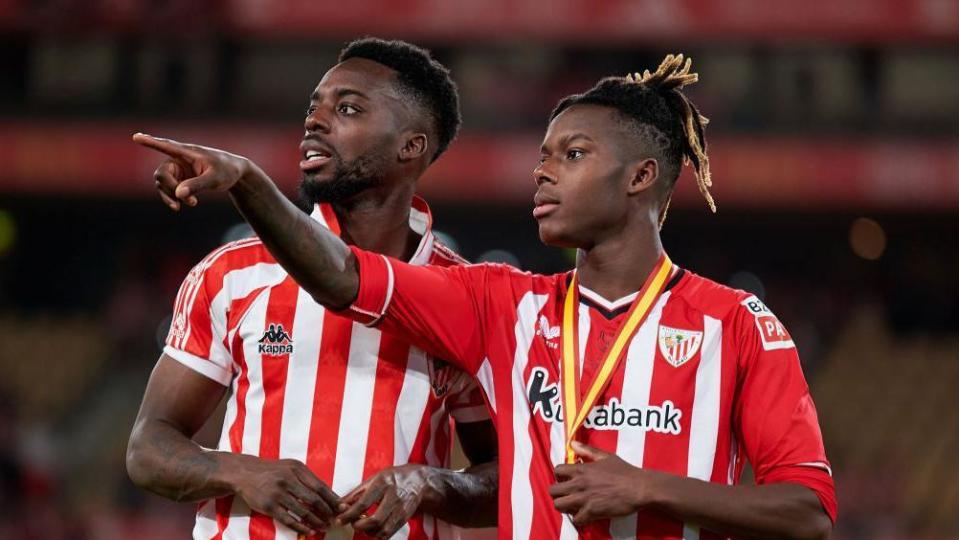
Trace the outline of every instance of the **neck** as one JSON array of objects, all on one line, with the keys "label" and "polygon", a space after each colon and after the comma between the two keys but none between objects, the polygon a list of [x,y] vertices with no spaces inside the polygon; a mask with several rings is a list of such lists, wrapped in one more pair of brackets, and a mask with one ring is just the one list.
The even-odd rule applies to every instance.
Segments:
[{"label": "neck", "polygon": [[577,258],[577,271],[579,283],[610,300],[618,299],[640,290],[663,252],[658,229],[655,224],[650,222],[624,227],[615,234],[588,248],[581,249]]},{"label": "neck", "polygon": [[409,260],[418,245],[419,237],[409,226],[409,217],[413,194],[413,183],[403,186],[395,186],[367,190],[346,201],[333,203],[332,206],[338,220],[344,241],[360,248],[404,260]]}]

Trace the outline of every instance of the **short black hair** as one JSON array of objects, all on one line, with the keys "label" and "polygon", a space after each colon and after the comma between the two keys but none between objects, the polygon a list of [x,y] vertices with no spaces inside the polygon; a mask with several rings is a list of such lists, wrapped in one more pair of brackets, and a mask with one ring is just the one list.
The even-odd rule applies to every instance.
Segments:
[{"label": "short black hair", "polygon": [[568,96],[560,101],[550,114],[550,122],[567,109],[575,105],[598,105],[614,109],[629,129],[660,155],[664,161],[665,189],[665,202],[660,219],[660,226],[665,217],[672,191],[684,161],[688,160],[695,167],[699,188],[711,210],[715,212],[715,204],[708,190],[711,184],[704,128],[708,121],[680,89],[698,80],[698,74],[688,72],[692,61],[680,55],[668,55],[655,73],[631,74],[625,77],[609,77],[602,79],[587,92]]},{"label": "short black hair", "polygon": [[429,51],[407,42],[399,40],[388,40],[372,37],[366,37],[349,42],[340,53],[338,62],[354,58],[368,59],[388,67],[397,72],[397,78],[402,90],[418,102],[429,113],[437,138],[435,151],[431,158],[431,162],[436,160],[448,147],[457,134],[461,124],[461,119],[457,86],[450,77],[450,71],[431,56]]}]

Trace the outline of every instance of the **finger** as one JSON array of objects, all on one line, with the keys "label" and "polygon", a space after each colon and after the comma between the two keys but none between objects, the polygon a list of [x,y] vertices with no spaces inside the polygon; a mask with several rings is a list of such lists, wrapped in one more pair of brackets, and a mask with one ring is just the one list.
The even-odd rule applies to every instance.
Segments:
[{"label": "finger", "polygon": [[311,536],[316,533],[311,528],[300,521],[297,516],[294,515],[280,505],[277,505],[276,510],[273,514],[272,517],[279,522],[300,534]]},{"label": "finger", "polygon": [[574,494],[554,499],[553,503],[555,508],[560,512],[569,514],[573,514],[577,512],[583,504],[583,497]]},{"label": "finger", "polygon": [[195,195],[207,191],[215,191],[219,183],[216,172],[212,168],[205,171],[198,176],[184,180],[175,188],[175,196],[179,199],[184,201],[191,206],[195,206],[197,202]]},{"label": "finger", "polygon": [[385,487],[381,486],[375,486],[363,493],[361,497],[346,510],[336,517],[340,523],[353,523],[358,520],[367,518],[364,513],[372,506],[380,502],[384,495]]},{"label": "finger", "polygon": [[572,441],[571,445],[576,455],[583,458],[587,461],[598,461],[606,458],[612,455],[612,454],[591,446],[582,443],[578,441]]},{"label": "finger", "polygon": [[551,497],[555,499],[579,491],[579,489],[570,481],[566,481],[564,482],[559,482],[549,486],[549,493]]},{"label": "finger", "polygon": [[578,527],[583,526],[591,522],[597,520],[590,510],[589,505],[584,505],[573,515],[572,520],[573,524]]},{"label": "finger", "polygon": [[399,505],[399,500],[393,490],[386,490],[374,514],[368,517],[358,520],[353,525],[354,529],[358,530],[372,536],[379,536],[388,520],[390,516],[396,509]]},{"label": "finger", "polygon": [[291,494],[308,507],[312,509],[322,522],[324,526],[328,526],[335,513],[333,509],[315,492],[299,482],[291,482],[288,488]]},{"label": "finger", "polygon": [[175,211],[179,211],[180,207],[180,202],[172,198],[168,195],[159,187],[159,183],[157,183],[157,190],[162,200],[171,210]]},{"label": "finger", "polygon": [[342,497],[337,511],[341,513],[344,512],[364,495],[370,486],[370,480],[361,484]]},{"label": "finger", "polygon": [[295,468],[294,473],[300,481],[302,483],[318,494],[331,509],[338,508],[340,501],[340,497],[333,492],[325,483],[320,480],[305,466]]},{"label": "finger", "polygon": [[328,522],[322,519],[312,512],[308,507],[303,504],[293,496],[287,496],[282,499],[281,503],[288,511],[293,513],[299,520],[315,530],[325,530],[328,526]]},{"label": "finger", "polygon": [[577,475],[581,473],[582,464],[559,464],[554,469],[554,474],[557,479],[564,478],[568,479],[576,477]]},{"label": "finger", "polygon": [[133,141],[146,147],[163,153],[171,157],[183,160],[191,164],[197,156],[193,150],[186,145],[175,140],[155,137],[142,133],[137,133],[133,135]]}]

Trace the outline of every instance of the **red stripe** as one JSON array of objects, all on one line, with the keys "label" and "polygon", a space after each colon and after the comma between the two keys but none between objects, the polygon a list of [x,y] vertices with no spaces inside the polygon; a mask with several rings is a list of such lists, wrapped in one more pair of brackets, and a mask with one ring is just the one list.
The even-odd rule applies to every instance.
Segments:
[{"label": "red stripe", "polygon": [[331,205],[329,204],[320,204],[320,209],[327,226],[335,235],[340,236],[341,234],[341,229],[336,215]]},{"label": "red stripe", "polygon": [[215,503],[216,515],[216,519],[218,530],[217,534],[213,538],[213,540],[221,540],[229,522],[230,514],[234,497],[232,496],[216,499]]},{"label": "red stripe", "polygon": [[246,410],[245,401],[249,386],[248,369],[245,360],[245,354],[243,348],[243,340],[239,331],[234,335],[232,351],[233,357],[239,369],[239,376],[237,382],[237,390],[234,398],[236,405],[236,416],[233,423],[229,429],[230,450],[237,453],[242,452],[242,441],[245,422]]},{"label": "red stripe", "polygon": [[372,399],[372,412],[370,420],[363,474],[364,480],[383,469],[393,465],[396,450],[394,442],[395,416],[408,362],[409,344],[401,340],[385,334],[381,338]]},{"label": "red stripe", "polygon": [[322,480],[328,484],[332,484],[343,397],[353,321],[326,311],[324,318],[318,365],[312,416],[306,465]]}]

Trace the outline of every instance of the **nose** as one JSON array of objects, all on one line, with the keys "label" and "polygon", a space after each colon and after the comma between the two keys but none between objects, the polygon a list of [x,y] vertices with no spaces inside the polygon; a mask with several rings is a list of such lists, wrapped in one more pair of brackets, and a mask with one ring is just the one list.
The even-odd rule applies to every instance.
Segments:
[{"label": "nose", "polygon": [[550,168],[548,159],[543,159],[533,171],[534,182],[535,182],[537,186],[541,185],[546,182],[555,183],[555,175]]},{"label": "nose", "polygon": [[329,113],[323,106],[317,106],[308,113],[304,121],[304,126],[307,132],[318,131],[329,133],[330,129]]}]

